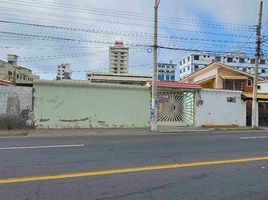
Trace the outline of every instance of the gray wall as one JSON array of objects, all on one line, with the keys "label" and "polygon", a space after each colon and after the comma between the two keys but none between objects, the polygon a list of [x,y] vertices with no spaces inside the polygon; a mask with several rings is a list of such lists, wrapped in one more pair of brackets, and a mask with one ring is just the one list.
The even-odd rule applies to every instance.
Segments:
[{"label": "gray wall", "polygon": [[14,129],[31,127],[32,125],[32,118],[33,120],[32,111],[32,88],[28,87],[10,86],[0,86],[0,129]]}]

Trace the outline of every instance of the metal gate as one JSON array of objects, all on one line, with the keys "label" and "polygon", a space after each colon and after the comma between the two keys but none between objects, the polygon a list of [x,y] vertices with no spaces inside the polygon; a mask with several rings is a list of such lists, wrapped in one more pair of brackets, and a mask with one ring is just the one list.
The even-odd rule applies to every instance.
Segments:
[{"label": "metal gate", "polygon": [[161,91],[158,95],[158,115],[157,117],[158,125],[163,126],[193,126],[194,122],[194,92],[190,92],[170,91]]},{"label": "metal gate", "polygon": [[268,127],[268,102],[259,102],[259,126],[266,127]]}]

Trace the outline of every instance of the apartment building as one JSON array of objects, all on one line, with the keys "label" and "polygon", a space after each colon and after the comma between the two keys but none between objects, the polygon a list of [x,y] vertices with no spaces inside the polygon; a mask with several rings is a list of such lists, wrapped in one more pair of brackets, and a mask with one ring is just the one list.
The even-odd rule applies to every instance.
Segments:
[{"label": "apartment building", "polygon": [[71,74],[72,74],[70,65],[71,64],[68,63],[64,64],[58,65],[58,73],[56,77],[56,80],[71,79]]},{"label": "apartment building", "polygon": [[[200,53],[192,53],[186,57],[182,59],[179,63],[179,74],[180,80],[190,75],[196,71],[202,68],[215,61],[216,62],[224,64],[229,66],[235,69],[252,74],[254,73],[255,59],[255,57],[251,57],[243,53],[237,52],[225,54],[214,54],[204,53],[198,52]],[[268,77],[268,59],[263,57],[260,61],[259,70],[259,75],[263,77]]]},{"label": "apartment building", "polygon": [[109,48],[109,71],[110,73],[119,74],[128,74],[129,53],[129,48],[125,47],[122,41],[116,41],[114,46]]},{"label": "apartment building", "polygon": [[14,83],[17,85],[23,85],[32,84],[34,79],[39,79],[39,76],[33,74],[31,70],[25,67],[19,66],[18,63],[18,56],[16,55],[8,54],[7,57],[7,62],[2,60],[0,60],[0,79],[1,79],[13,82]]},{"label": "apartment building", "polygon": [[158,80],[161,81],[175,81],[175,77],[176,67],[177,65],[176,64],[168,63],[158,63],[157,69],[158,71]]}]

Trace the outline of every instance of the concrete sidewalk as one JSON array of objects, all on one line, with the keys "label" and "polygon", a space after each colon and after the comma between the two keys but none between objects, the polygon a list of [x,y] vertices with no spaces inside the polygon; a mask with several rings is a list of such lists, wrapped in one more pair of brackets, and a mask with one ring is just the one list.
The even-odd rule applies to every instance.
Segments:
[{"label": "concrete sidewalk", "polygon": [[191,127],[159,127],[159,132],[151,132],[150,129],[143,128],[139,129],[36,129],[14,130],[0,130],[0,137],[7,137],[11,136],[16,137],[39,137],[46,136],[44,137],[51,136],[84,136],[82,135],[90,136],[88,135],[97,136],[114,136],[118,135],[120,136],[124,135],[128,136],[133,135],[142,135],[165,134],[181,134],[192,133],[211,132],[215,133],[219,132],[223,132],[250,131],[258,131],[262,132],[264,131],[268,131],[268,129],[254,129],[246,127],[234,128],[224,128],[220,129],[220,128],[215,129],[215,128],[192,127]]}]

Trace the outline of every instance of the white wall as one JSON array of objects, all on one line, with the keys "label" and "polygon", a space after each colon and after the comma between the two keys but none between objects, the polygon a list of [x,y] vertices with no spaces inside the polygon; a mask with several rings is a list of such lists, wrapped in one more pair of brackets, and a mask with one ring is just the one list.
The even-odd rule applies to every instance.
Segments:
[{"label": "white wall", "polygon": [[259,88],[258,93],[268,93],[268,81],[265,82],[258,83],[259,86],[260,84],[260,90]]},{"label": "white wall", "polygon": [[[246,103],[241,98],[242,91],[219,90],[211,89],[202,89],[196,97],[196,109],[195,122],[195,126],[210,125],[231,125],[246,126]],[[227,97],[236,97],[236,103],[231,102],[227,102]],[[203,104],[199,101],[202,100]]]}]

